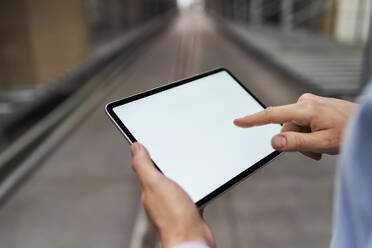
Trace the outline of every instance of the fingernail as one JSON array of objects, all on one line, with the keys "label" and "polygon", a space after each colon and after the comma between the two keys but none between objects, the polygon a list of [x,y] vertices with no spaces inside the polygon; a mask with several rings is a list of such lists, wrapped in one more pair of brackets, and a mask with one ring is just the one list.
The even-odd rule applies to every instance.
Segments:
[{"label": "fingernail", "polygon": [[133,156],[138,153],[141,149],[141,145],[137,142],[136,141],[133,145],[132,143],[131,150]]},{"label": "fingernail", "polygon": [[277,149],[284,148],[286,145],[287,141],[285,137],[280,135],[279,135],[275,137],[273,141],[274,148]]}]

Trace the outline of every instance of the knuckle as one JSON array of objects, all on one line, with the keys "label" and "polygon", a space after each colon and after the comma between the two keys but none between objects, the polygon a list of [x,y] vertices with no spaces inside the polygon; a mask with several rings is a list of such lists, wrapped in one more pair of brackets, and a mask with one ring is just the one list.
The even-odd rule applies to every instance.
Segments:
[{"label": "knuckle", "polygon": [[310,93],[305,93],[301,95],[298,100],[299,102],[309,100],[314,99],[315,95],[314,95]]},{"label": "knuckle", "polygon": [[301,100],[299,103],[302,111],[308,115],[309,116],[313,116],[317,111],[319,105],[317,100],[312,98],[308,98],[308,99]]},{"label": "knuckle", "polygon": [[292,140],[292,144],[291,144],[288,146],[293,149],[297,149],[301,148],[299,147],[300,141],[298,140],[300,140],[298,136],[293,136]]},{"label": "knuckle", "polygon": [[320,97],[312,94],[310,93],[305,93],[299,98],[298,103],[302,104],[303,106],[307,106],[311,108],[312,107],[317,106],[319,105],[321,101],[320,102]]},{"label": "knuckle", "polygon": [[293,136],[292,142],[291,149],[296,150],[301,150],[303,148],[304,144],[304,140],[302,136],[300,135],[293,135]]},{"label": "knuckle", "polygon": [[305,110],[307,114],[311,116],[315,111],[316,113],[316,105],[312,102],[307,102],[307,104],[304,104],[304,112]]}]

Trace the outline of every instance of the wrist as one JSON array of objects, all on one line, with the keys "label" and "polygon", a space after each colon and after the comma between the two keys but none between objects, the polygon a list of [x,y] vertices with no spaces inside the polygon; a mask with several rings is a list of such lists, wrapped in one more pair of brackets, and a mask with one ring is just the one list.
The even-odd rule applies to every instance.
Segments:
[{"label": "wrist", "polygon": [[204,235],[200,234],[185,232],[171,232],[169,233],[160,233],[160,238],[162,245],[163,248],[171,248],[180,244],[187,242],[195,242],[203,244],[210,247],[208,240]]},{"label": "wrist", "polygon": [[181,243],[171,248],[213,248],[211,247],[199,242],[190,241],[188,242]]}]

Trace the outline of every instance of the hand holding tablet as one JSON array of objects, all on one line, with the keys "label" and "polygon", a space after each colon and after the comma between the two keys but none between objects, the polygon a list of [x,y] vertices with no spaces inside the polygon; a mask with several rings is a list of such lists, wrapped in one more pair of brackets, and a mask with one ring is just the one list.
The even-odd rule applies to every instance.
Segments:
[{"label": "hand holding tablet", "polygon": [[130,143],[137,141],[141,142],[150,152],[152,160],[158,169],[184,189],[199,208],[280,154],[270,146],[271,137],[280,132],[281,125],[273,124],[245,129],[241,129],[233,124],[233,120],[239,117],[261,111],[265,108],[231,73],[224,69],[219,69],[198,76],[183,80],[134,96],[108,104],[105,110]]},{"label": "hand holding tablet", "polygon": [[145,147],[137,142],[131,146],[132,158],[132,166],[141,184],[141,196],[142,202],[146,209],[147,213],[158,229],[162,247],[170,247],[188,241],[200,242],[205,244],[212,248],[214,245],[213,235],[211,230],[207,224],[202,218],[190,197],[173,181],[166,177],[154,167],[150,157]]}]

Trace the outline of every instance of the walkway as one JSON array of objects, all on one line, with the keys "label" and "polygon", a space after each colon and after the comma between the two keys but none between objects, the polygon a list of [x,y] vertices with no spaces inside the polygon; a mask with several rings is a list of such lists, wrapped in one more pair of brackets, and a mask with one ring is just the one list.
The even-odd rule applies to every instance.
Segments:
[{"label": "walkway", "polygon": [[273,66],[280,71],[319,94],[327,96],[355,96],[359,93],[361,85],[361,79],[364,50],[362,46],[341,44],[333,40],[327,38],[297,30],[287,34],[277,28],[261,26],[252,26],[225,21],[222,26],[229,35],[242,44],[257,56]]},{"label": "walkway", "polygon": [[[268,105],[284,104],[295,101],[305,89],[295,83],[269,70],[252,58],[247,56],[239,48],[215,31],[210,20],[199,11],[182,13],[169,30],[153,41],[138,57],[130,67],[124,68],[119,77],[107,84],[116,86],[109,95],[66,139],[9,201],[0,211],[0,238],[2,247],[22,248],[79,247],[99,248],[104,247],[128,247],[136,215],[140,207],[138,184],[130,168],[130,155],[127,143],[103,112],[105,102],[124,97],[194,74],[218,67],[225,67],[229,69]],[[206,207],[206,218],[214,230],[219,247],[327,247],[330,238],[333,174],[336,157],[326,157],[318,164],[296,153],[290,153],[281,156],[266,167]]]}]

